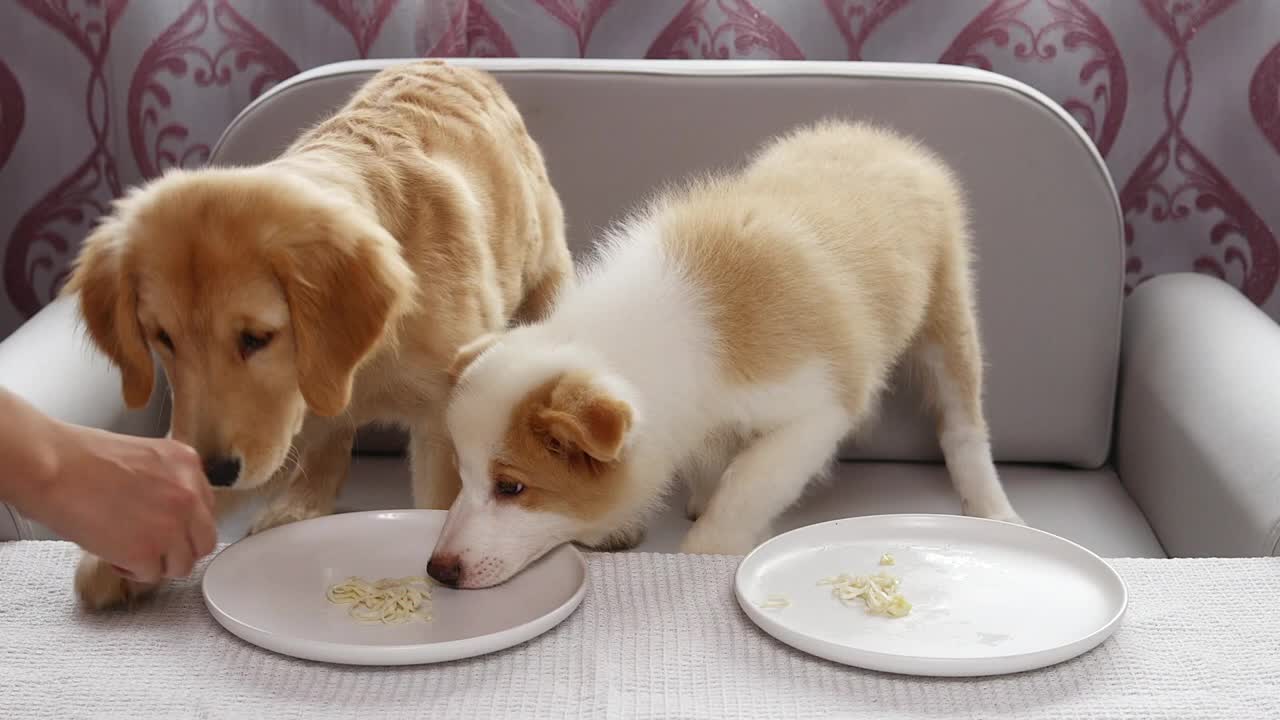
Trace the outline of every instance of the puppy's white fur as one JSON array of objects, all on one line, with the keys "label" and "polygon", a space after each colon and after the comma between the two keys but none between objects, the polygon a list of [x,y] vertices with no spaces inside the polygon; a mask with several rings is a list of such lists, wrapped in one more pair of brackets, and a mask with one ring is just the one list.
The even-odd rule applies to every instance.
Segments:
[{"label": "puppy's white fur", "polygon": [[[1005,495],[993,465],[981,403],[981,357],[969,278],[966,218],[962,197],[947,168],[926,149],[886,131],[862,125],[824,123],[770,143],[740,175],[707,180],[661,199],[613,233],[574,289],[565,290],[549,320],[495,337],[460,357],[460,381],[446,415],[464,482],[432,561],[457,568],[462,586],[478,587],[500,582],[561,541],[607,544],[634,538],[677,474],[692,484],[691,514],[699,516],[682,547],[687,552],[743,553],[764,537],[776,515],[797,499],[810,479],[824,470],[844,436],[869,418],[892,370],[905,357],[922,369],[938,419],[941,444],[966,513],[1020,522]],[[520,494],[498,493],[495,482],[519,479]]]}]

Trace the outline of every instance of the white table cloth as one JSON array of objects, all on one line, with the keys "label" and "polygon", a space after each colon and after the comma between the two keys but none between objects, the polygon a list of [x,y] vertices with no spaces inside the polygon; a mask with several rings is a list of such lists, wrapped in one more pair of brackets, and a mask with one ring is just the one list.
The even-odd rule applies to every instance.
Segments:
[{"label": "white table cloth", "polygon": [[246,644],[218,627],[203,606],[197,578],[172,584],[152,602],[133,612],[86,613],[77,608],[71,590],[75,546],[51,542],[0,543],[0,718],[401,718],[731,718],[1004,718],[1033,719],[1202,718],[1280,718],[1280,559],[1176,560],[1114,560],[1131,593],[1130,613],[1114,637],[1091,653],[1056,667],[1013,676],[968,680],[921,679],[861,671],[809,657],[771,639],[744,618],[730,591],[737,558],[646,554],[589,555],[589,590],[582,607],[561,626],[527,644],[498,654],[449,664],[396,668],[354,668],[293,660]]}]

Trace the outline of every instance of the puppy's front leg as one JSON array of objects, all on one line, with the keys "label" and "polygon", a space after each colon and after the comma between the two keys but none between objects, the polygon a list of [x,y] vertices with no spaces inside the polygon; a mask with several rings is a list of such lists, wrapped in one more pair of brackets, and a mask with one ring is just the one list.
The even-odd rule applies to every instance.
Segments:
[{"label": "puppy's front leg", "polygon": [[[74,576],[74,586],[77,596],[85,607],[96,610],[119,606],[132,606],[159,587],[159,583],[143,583],[123,577],[109,563],[90,553],[83,553]],[[236,508],[246,497],[247,493],[214,489],[215,501],[214,514],[215,522]]]},{"label": "puppy's front leg", "polygon": [[821,410],[776,429],[755,439],[729,464],[704,514],[698,519],[682,544],[681,552],[744,555],[765,537],[774,518],[799,498],[810,479],[821,472],[850,428],[849,414],[839,406]]},{"label": "puppy's front leg", "polygon": [[703,447],[687,460],[678,473],[688,486],[689,495],[686,505],[686,515],[689,520],[696,521],[705,513],[710,502],[728,465],[741,447],[738,438],[727,432],[711,434],[705,441]]},{"label": "puppy's front leg", "polygon": [[283,478],[283,485],[269,499],[267,505],[255,519],[249,531],[253,534],[288,523],[332,514],[338,495],[349,474],[352,450],[356,431],[353,425],[343,424],[305,438],[299,466],[292,476]]}]

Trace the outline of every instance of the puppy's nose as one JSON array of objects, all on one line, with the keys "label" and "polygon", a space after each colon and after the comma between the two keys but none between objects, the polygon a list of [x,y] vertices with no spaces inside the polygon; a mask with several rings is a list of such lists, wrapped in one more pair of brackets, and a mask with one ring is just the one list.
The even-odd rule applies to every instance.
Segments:
[{"label": "puppy's nose", "polygon": [[236,458],[218,456],[205,459],[204,464],[204,470],[209,483],[216,487],[228,487],[234,484],[238,478],[241,468],[240,460]]},{"label": "puppy's nose", "polygon": [[444,555],[440,556],[433,556],[429,562],[427,568],[428,575],[433,579],[447,586],[456,587],[460,581],[462,570],[460,559],[454,555]]}]

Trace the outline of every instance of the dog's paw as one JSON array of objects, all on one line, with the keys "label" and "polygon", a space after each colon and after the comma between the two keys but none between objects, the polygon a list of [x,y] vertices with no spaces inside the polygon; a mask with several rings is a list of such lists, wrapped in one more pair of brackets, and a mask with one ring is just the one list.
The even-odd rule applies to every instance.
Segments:
[{"label": "dog's paw", "polygon": [[1007,502],[999,503],[991,503],[985,506],[981,506],[967,501],[962,501],[962,513],[967,516],[994,520],[1021,525],[1028,525],[1013,509]]},{"label": "dog's paw", "polygon": [[155,589],[156,585],[134,581],[122,576],[108,563],[93,555],[85,554],[81,558],[75,574],[74,585],[76,593],[82,605],[88,609],[99,610],[116,607],[131,607]]},{"label": "dog's paw", "polygon": [[644,528],[628,528],[611,534],[599,542],[588,546],[589,550],[601,552],[615,552],[633,549],[643,541],[646,534]]},{"label": "dog's paw", "polygon": [[1015,512],[1009,511],[1011,512],[993,515],[989,519],[1001,521],[1019,525],[1027,526],[1028,524]]},{"label": "dog's paw", "polygon": [[758,538],[736,529],[714,529],[700,522],[694,526],[686,536],[680,547],[680,552],[690,554],[744,555],[751,551],[758,543]]},{"label": "dog's paw", "polygon": [[268,505],[255,519],[248,532],[249,535],[260,533],[278,526],[322,516],[329,514],[319,509],[301,506],[280,506]]}]

